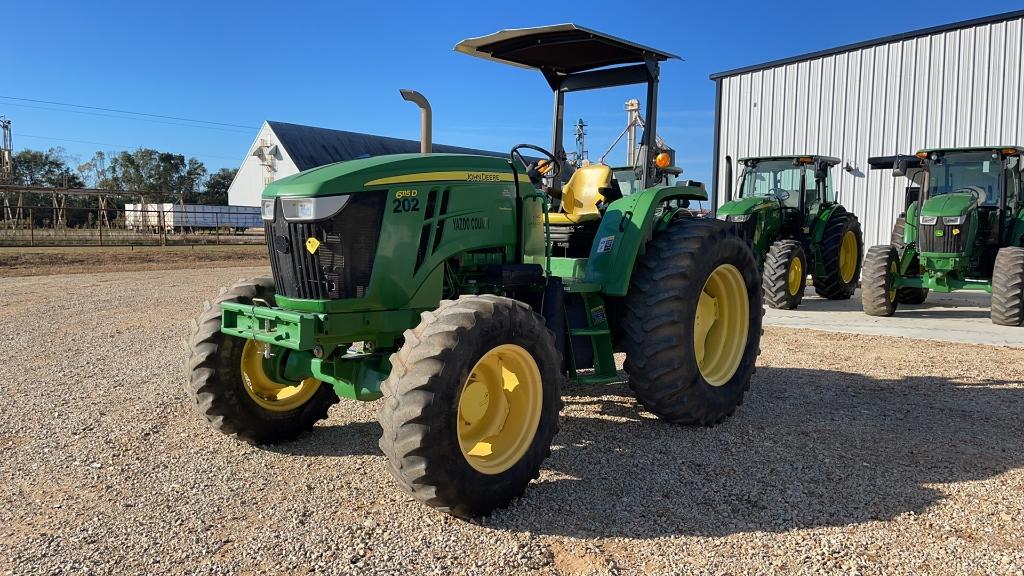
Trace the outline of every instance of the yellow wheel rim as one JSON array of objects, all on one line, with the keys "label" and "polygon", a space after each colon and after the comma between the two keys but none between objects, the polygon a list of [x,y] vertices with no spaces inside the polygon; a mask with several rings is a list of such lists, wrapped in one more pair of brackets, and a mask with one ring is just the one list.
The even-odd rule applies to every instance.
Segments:
[{"label": "yellow wheel rim", "polygon": [[301,406],[311,398],[317,391],[321,383],[317,380],[312,378],[305,379],[298,385],[277,382],[265,372],[263,364],[262,345],[253,340],[247,340],[243,349],[240,368],[244,388],[249,397],[260,407],[270,411],[279,412],[285,412],[293,410]]},{"label": "yellow wheel rim", "polygon": [[461,451],[468,463],[479,472],[490,475],[502,473],[516,464],[529,449],[539,424],[543,400],[543,387],[539,368],[530,353],[518,345],[504,344],[491,349],[473,366],[460,394],[458,408],[457,434]]},{"label": "yellow wheel rim", "polygon": [[746,346],[749,327],[749,306],[748,295],[742,275],[736,267],[730,264],[723,264],[714,270],[707,280],[700,295],[694,323],[694,335],[695,357],[702,376],[711,386],[722,386],[732,378],[739,366]]},{"label": "yellow wheel rim", "polygon": [[890,302],[894,302],[896,298],[897,290],[894,286],[894,278],[898,273],[898,269],[896,261],[892,261],[889,266],[889,276],[887,280],[887,283],[889,287],[888,292],[888,297]]},{"label": "yellow wheel rim", "polygon": [[845,231],[840,248],[839,261],[840,274],[843,283],[848,283],[852,281],[856,269],[858,257],[858,250],[856,237],[852,231]]},{"label": "yellow wheel rim", "polygon": [[794,297],[799,291],[804,275],[801,259],[795,256],[790,262],[787,279],[789,294]]}]

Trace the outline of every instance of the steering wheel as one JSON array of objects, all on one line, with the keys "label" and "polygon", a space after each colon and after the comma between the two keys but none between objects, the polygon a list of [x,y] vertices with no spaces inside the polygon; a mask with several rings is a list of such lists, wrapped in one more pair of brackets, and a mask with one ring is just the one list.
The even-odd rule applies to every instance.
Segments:
[{"label": "steering wheel", "polygon": [[964,192],[972,194],[976,198],[979,205],[984,205],[987,199],[987,193],[981,186],[966,186],[953,190],[954,193]]},{"label": "steering wheel", "polygon": [[790,197],[790,191],[780,188],[773,188],[769,190],[769,194],[773,195],[777,199],[782,202],[786,200]]},{"label": "steering wheel", "polygon": [[[544,177],[556,178],[561,174],[562,168],[561,162],[551,153],[541,147],[529,144],[518,144],[511,149],[510,154],[510,158],[514,161],[518,161],[527,168],[527,174],[534,183],[538,182]],[[519,151],[522,149],[528,149],[538,152],[546,157],[547,163],[544,167],[539,166],[540,162],[534,163],[528,163]]]}]

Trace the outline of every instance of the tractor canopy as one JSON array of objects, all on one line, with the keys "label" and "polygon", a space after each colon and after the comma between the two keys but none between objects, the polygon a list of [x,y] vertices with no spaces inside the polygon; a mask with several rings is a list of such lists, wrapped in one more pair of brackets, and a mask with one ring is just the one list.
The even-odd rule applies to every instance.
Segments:
[{"label": "tractor canopy", "polygon": [[[660,63],[670,59],[681,59],[676,55],[602,33],[574,24],[560,24],[540,27],[502,30],[486,36],[463,40],[454,47],[456,51],[488,60],[540,71],[554,93],[554,113],[552,143],[552,153],[561,160],[567,158],[563,147],[564,95],[571,92],[646,83],[646,107],[643,136],[640,143],[641,150],[637,165],[645,168],[638,173],[639,189],[645,189],[664,177],[662,166],[655,166],[654,161],[659,152],[656,128]],[[550,188],[556,196],[560,194],[562,183],[556,179]]]}]

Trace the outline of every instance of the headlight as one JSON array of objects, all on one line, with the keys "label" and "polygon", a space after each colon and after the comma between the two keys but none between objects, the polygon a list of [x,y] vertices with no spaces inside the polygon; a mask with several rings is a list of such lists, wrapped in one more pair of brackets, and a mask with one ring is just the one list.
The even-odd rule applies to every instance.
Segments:
[{"label": "headlight", "polygon": [[716,217],[716,219],[726,221],[728,220],[729,216],[724,214],[717,214]]},{"label": "headlight", "polygon": [[261,215],[262,219],[266,221],[270,221],[274,220],[275,206],[275,199],[263,199],[261,202]]},{"label": "headlight", "polygon": [[948,225],[959,225],[963,224],[965,220],[965,216],[961,215],[961,216],[946,217],[942,217],[943,224]]},{"label": "headlight", "polygon": [[920,216],[920,223],[923,225],[932,225],[936,224],[937,220],[937,216]]},{"label": "headlight", "polygon": [[313,221],[326,219],[336,214],[346,205],[350,197],[349,195],[306,198],[281,198],[282,214],[287,221]]},{"label": "headlight", "polygon": [[727,217],[727,221],[740,223],[745,222],[749,220],[752,214],[740,214],[738,215],[731,215]]}]

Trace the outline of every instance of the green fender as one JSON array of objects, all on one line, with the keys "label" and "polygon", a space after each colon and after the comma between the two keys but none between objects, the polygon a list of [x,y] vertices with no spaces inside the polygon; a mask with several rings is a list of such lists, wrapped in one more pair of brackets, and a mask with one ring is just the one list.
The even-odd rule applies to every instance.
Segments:
[{"label": "green fender", "polygon": [[635,261],[652,235],[655,227],[661,223],[654,212],[665,200],[680,199],[708,201],[706,189],[696,186],[660,186],[646,189],[639,193],[622,198],[611,203],[603,216],[590,253],[584,277],[584,282],[602,285],[602,293],[613,296],[624,296],[627,292]]},{"label": "green fender", "polygon": [[811,242],[811,248],[813,252],[814,262],[814,267],[813,276],[818,277],[825,276],[825,271],[823,267],[823,260],[821,252],[821,244],[828,222],[834,213],[839,209],[846,210],[841,205],[837,204],[821,208],[810,232]]}]

